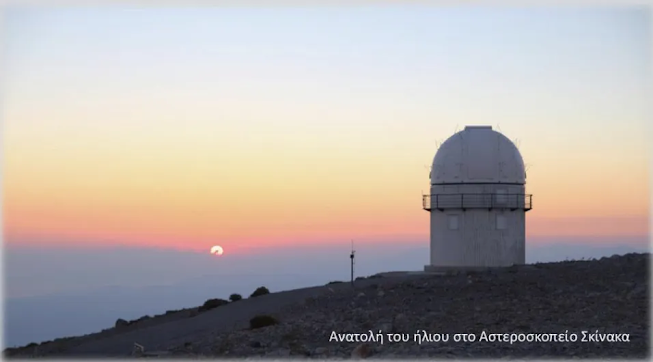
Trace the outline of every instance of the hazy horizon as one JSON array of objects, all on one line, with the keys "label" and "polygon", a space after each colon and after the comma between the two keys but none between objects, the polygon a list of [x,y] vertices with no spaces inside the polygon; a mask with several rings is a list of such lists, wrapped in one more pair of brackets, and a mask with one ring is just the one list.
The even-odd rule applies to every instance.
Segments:
[{"label": "hazy horizon", "polygon": [[[18,344],[109,328],[116,320],[201,304],[207,297],[226,297],[233,292],[248,294],[261,283],[276,291],[348,279],[350,239],[356,240],[357,276],[392,270],[421,270],[428,260],[429,220],[420,197],[429,191],[429,169],[438,144],[466,125],[490,125],[516,142],[527,166],[526,192],[533,195],[533,208],[526,216],[527,262],[551,261],[649,250],[651,95],[650,13],[644,7],[529,8],[447,7],[396,4],[383,6],[299,8],[160,8],[122,9],[118,7],[6,8],[3,26],[3,245],[7,343]],[[226,253],[218,258],[207,252],[212,245],[221,245]]]},{"label": "hazy horizon", "polygon": [[[329,245],[283,247],[278,249],[264,248],[244,254],[228,257],[211,255],[207,252],[188,251],[160,248],[119,246],[109,247],[90,247],[6,246],[4,251],[5,299],[50,295],[54,292],[88,291],[98,287],[115,286],[143,286],[168,285],[210,274],[241,276],[246,275],[271,275],[290,276],[313,275],[325,277],[335,277],[341,272],[347,280],[350,272],[349,254],[352,246],[349,242],[333,243]],[[615,238],[611,237],[565,237],[538,239],[527,242],[526,263],[532,263],[610,256],[617,250],[634,250],[645,251],[650,249],[648,236]],[[380,272],[397,270],[416,271],[428,263],[428,253],[421,253],[429,248],[428,240],[398,242],[394,244],[354,243],[357,254],[355,276],[367,276]],[[21,265],[40,265],[40,270],[23,269]],[[304,269],[307,262],[313,272],[308,272]],[[178,269],[176,262],[182,263],[186,268]],[[138,270],[139,263],[148,267]],[[404,257],[406,253],[411,257]]]},{"label": "hazy horizon", "polygon": [[[5,345],[18,346],[62,337],[87,334],[111,327],[118,318],[130,320],[146,315],[161,314],[168,310],[194,307],[211,298],[228,298],[231,293],[238,293],[246,297],[259,286],[265,286],[273,292],[322,285],[330,281],[348,281],[350,276],[349,243],[309,250],[305,247],[264,250],[231,258],[216,257],[205,253],[147,248],[133,248],[123,247],[69,250],[50,248],[41,251],[50,255],[47,259],[29,247],[9,248],[5,249]],[[527,247],[526,259],[527,263],[598,258],[633,252],[649,252],[648,237],[631,237],[624,240],[609,240],[596,238],[592,244],[581,238],[559,238]],[[357,254],[354,277],[367,276],[386,271],[418,271],[428,262],[428,242],[391,245],[356,244]],[[18,265],[40,265],[40,270],[29,272]],[[30,281],[30,285],[23,285],[22,281]]]}]

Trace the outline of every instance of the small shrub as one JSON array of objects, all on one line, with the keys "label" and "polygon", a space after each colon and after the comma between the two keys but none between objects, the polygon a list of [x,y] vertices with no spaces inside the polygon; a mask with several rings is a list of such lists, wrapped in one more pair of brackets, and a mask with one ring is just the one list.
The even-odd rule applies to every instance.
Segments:
[{"label": "small shrub", "polygon": [[165,315],[168,315],[176,313],[180,311],[181,310],[169,310],[165,312]]},{"label": "small shrub", "polygon": [[129,321],[129,325],[135,324],[146,320],[150,319],[152,318],[148,315],[145,315],[135,320]]},{"label": "small shrub", "polygon": [[206,301],[205,302],[198,310],[200,312],[207,311],[218,307],[229,303],[228,301],[221,299],[216,298],[214,299],[210,299]]},{"label": "small shrub", "polygon": [[256,297],[268,294],[270,293],[268,289],[265,287],[264,286],[257,288],[250,296],[250,298]]},{"label": "small shrub", "polygon": [[26,348],[30,348],[37,347],[38,345],[37,343],[31,342],[33,343],[29,343],[27,346],[26,344]]},{"label": "small shrub", "polygon": [[231,294],[229,298],[230,301],[233,302],[237,301],[242,300],[242,296],[239,294]]},{"label": "small shrub", "polygon": [[277,321],[274,317],[267,315],[260,315],[253,317],[250,321],[250,329],[254,329],[261,328],[273,325],[278,324],[278,319]]},{"label": "small shrub", "polygon": [[331,281],[326,284],[329,285],[344,283],[341,281]]},{"label": "small shrub", "polygon": [[118,319],[115,323],[115,327],[118,328],[127,326],[131,323],[123,319]]}]

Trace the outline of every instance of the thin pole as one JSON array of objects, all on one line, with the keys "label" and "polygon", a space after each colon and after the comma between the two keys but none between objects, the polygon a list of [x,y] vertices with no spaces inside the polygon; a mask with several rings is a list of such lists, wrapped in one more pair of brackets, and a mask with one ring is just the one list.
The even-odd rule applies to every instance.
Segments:
[{"label": "thin pole", "polygon": [[352,288],[354,285],[354,252],[353,239],[352,242],[352,248],[350,256],[351,262],[351,282]]}]

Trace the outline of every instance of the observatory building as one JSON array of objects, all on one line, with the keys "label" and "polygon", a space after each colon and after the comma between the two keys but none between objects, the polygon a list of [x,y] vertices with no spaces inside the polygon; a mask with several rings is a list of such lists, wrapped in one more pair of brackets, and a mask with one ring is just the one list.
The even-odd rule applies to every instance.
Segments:
[{"label": "observatory building", "polygon": [[431,186],[430,195],[423,195],[423,208],[430,212],[430,265],[425,266],[425,271],[445,271],[453,269],[466,269],[507,266],[525,263],[525,213],[532,208],[532,195],[525,194],[526,173],[522,157],[516,146],[504,135],[493,130],[491,126],[468,126],[463,130],[453,135],[442,144],[434,157],[430,177]]}]

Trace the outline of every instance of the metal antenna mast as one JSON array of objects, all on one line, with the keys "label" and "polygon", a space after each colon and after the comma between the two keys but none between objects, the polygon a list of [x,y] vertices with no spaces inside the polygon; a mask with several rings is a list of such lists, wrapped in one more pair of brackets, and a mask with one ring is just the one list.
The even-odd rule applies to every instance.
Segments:
[{"label": "metal antenna mast", "polygon": [[354,258],[355,256],[354,243],[352,239],[351,244],[351,252],[350,256],[351,264],[351,282],[352,288],[354,285]]}]

